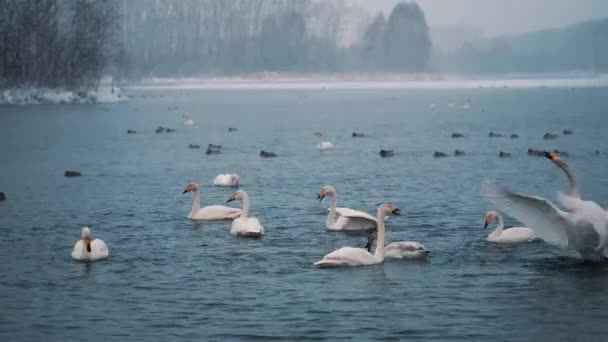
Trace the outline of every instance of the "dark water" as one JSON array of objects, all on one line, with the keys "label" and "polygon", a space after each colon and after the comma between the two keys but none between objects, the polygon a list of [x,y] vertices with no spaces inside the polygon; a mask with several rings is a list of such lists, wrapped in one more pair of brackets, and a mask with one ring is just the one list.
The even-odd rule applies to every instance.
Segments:
[{"label": "dark water", "polygon": [[[608,267],[582,263],[573,254],[539,242],[511,247],[485,243],[484,214],[490,207],[479,196],[479,184],[484,178],[495,179],[520,191],[556,198],[556,191],[566,187],[565,177],[546,159],[526,156],[527,148],[566,150],[585,197],[608,205],[607,155],[608,89],[546,89],[259,91],[138,91],[127,105],[0,107],[0,188],[8,197],[0,206],[0,340],[89,341],[258,339],[411,340],[599,341],[608,336]],[[417,240],[433,251],[429,263],[391,262],[371,267],[327,270],[314,269],[312,263],[337,247],[365,245],[365,236],[325,232],[325,204],[316,202],[317,190],[326,183],[338,189],[338,204],[372,212],[385,200],[401,208],[404,215],[389,221],[387,240]],[[180,194],[189,181],[201,182],[203,204],[223,204],[232,190],[210,186],[216,173],[237,172],[252,200],[252,212],[266,227],[267,235],[261,240],[244,240],[229,235],[230,222],[194,223],[186,219],[193,198]],[[72,261],[69,254],[84,224],[109,245],[110,259],[90,264]],[[324,131],[338,149],[321,154],[315,149],[317,129]],[[190,144],[224,144],[224,154],[211,156],[186,148]],[[456,148],[466,151],[465,157],[431,158],[433,151],[451,152]],[[544,132],[560,133],[566,127],[576,134],[545,142]],[[488,131],[520,134],[520,139],[489,139]],[[198,127],[184,127],[180,116],[190,112]],[[381,159],[376,153],[382,148],[396,149],[394,158]],[[280,154],[270,161],[258,157],[260,148]],[[176,134],[154,134],[159,125],[177,128]],[[81,170],[81,178],[63,178],[65,169]],[[368,138],[351,139],[352,131],[369,133]],[[513,153],[511,159],[498,159],[499,150]],[[450,139],[452,131],[467,135],[462,139]],[[227,127],[239,127],[239,132],[227,133]],[[138,134],[126,135],[126,129],[136,129]],[[470,99],[471,109],[461,108]],[[591,155],[598,149],[606,155]]]}]

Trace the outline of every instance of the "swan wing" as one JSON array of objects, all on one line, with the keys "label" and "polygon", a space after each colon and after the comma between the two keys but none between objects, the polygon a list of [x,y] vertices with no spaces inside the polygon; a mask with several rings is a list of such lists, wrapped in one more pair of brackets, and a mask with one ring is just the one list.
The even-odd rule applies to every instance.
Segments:
[{"label": "swan wing", "polygon": [[376,218],[364,212],[355,210],[348,208],[336,208],[336,213],[340,215],[341,216],[351,218],[358,218],[365,219],[371,221],[376,222]]},{"label": "swan wing", "polygon": [[425,259],[431,252],[421,244],[417,242],[413,241],[401,241],[391,243],[385,246],[385,258],[410,259]]},{"label": "swan wing", "polygon": [[97,259],[104,258],[109,256],[109,250],[107,246],[103,240],[99,239],[94,239],[91,243],[91,259]]},{"label": "swan wing", "polygon": [[213,182],[214,185],[221,186],[238,186],[240,182],[240,177],[236,174],[220,174],[215,177],[215,178]]},{"label": "swan wing", "polygon": [[536,235],[544,240],[558,245],[564,247],[568,246],[568,230],[571,225],[568,214],[555,207],[551,202],[539,197],[521,195],[513,192],[489,182],[482,182],[482,193],[484,197],[518,220],[524,223],[532,229]]},{"label": "swan wing", "polygon": [[84,242],[81,240],[80,240],[76,242],[73,248],[73,250],[71,254],[72,258],[79,260],[83,259],[85,256],[85,251]]},{"label": "swan wing", "polygon": [[378,262],[374,256],[366,250],[361,248],[343,247],[326,255],[320,260],[313,264],[320,267],[330,267],[349,266],[370,265],[378,263]]},{"label": "swan wing", "polygon": [[198,210],[195,214],[188,218],[195,220],[212,220],[233,219],[239,217],[241,214],[242,210],[238,208],[235,208],[218,205],[214,205],[210,206],[207,206]]},{"label": "swan wing", "polygon": [[239,218],[234,219],[231,227],[231,231],[230,231],[232,235],[254,236],[258,237],[264,234],[264,228],[261,224],[257,218]]},{"label": "swan wing", "polygon": [[427,250],[423,245],[417,242],[413,241],[398,241],[400,242],[395,242],[391,243],[386,246],[385,247],[385,252],[389,250],[409,251],[410,252]]}]

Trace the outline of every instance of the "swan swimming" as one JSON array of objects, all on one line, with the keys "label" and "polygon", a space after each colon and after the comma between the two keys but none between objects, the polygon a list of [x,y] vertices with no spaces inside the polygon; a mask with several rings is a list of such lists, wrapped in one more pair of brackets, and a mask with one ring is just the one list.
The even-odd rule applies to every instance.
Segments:
[{"label": "swan swimming", "polygon": [[515,243],[530,242],[536,239],[534,232],[530,228],[524,227],[516,227],[504,228],[504,222],[501,216],[496,211],[487,211],[484,226],[486,229],[493,220],[497,220],[497,226],[495,230],[487,236],[486,241],[494,243]]},{"label": "swan swimming", "polygon": [[[571,195],[559,193],[559,201],[569,211],[563,211],[557,208],[552,202],[540,197],[521,195],[486,181],[482,185],[482,193],[491,201],[500,206],[512,216],[531,227],[535,235],[550,243],[555,244],[563,248],[570,246],[574,248],[584,260],[595,261],[604,261],[608,256],[608,248],[606,244],[607,228],[607,215],[603,208],[592,201],[585,201]],[[576,183],[573,176],[564,161],[557,164],[571,179],[571,185]],[[546,152],[545,156],[554,161],[555,157]]]},{"label": "swan swimming", "polygon": [[377,210],[377,225],[378,233],[377,246],[374,254],[363,248],[343,247],[326,255],[320,260],[314,263],[314,265],[322,268],[329,267],[359,266],[379,264],[383,262],[385,258],[385,248],[384,244],[385,236],[385,232],[384,221],[386,216],[395,215],[399,215],[399,209],[395,208],[391,204],[385,203]]},{"label": "swan swimming", "polygon": [[[400,241],[396,242],[393,242],[385,246],[385,258],[403,259],[418,260],[423,260],[427,258],[430,252],[425,246],[417,242],[413,241]],[[374,244],[377,237],[377,231],[371,231],[368,237],[368,241],[365,247],[371,253],[371,249]]]},{"label": "swan swimming", "polygon": [[328,215],[327,217],[326,226],[328,230],[336,231],[345,230],[357,230],[374,229],[377,225],[376,219],[367,213],[347,208],[336,208],[337,196],[336,191],[332,186],[326,185],[321,189],[317,198],[321,201],[328,195],[331,197],[331,202]]},{"label": "swan swimming", "polygon": [[195,124],[192,118],[189,114],[184,114],[183,117],[184,121],[183,124],[187,126],[193,126]]},{"label": "swan swimming", "polygon": [[332,143],[328,141],[322,141],[317,145],[317,149],[320,150],[325,150],[334,149],[335,147],[336,146]]},{"label": "swan swimming", "polygon": [[87,227],[83,227],[81,231],[81,240],[77,241],[75,245],[71,254],[72,258],[78,260],[93,261],[105,258],[109,256],[109,251],[104,241],[99,239],[92,239],[90,229]]},{"label": "swan swimming", "polygon": [[242,214],[233,220],[230,233],[235,236],[257,238],[261,238],[264,233],[264,228],[257,218],[249,217],[249,198],[247,192],[240,190],[231,195],[231,196],[227,201],[227,203],[235,200],[241,200],[242,204]]},{"label": "swan swimming", "polygon": [[236,174],[220,174],[215,177],[215,178],[213,182],[214,185],[219,186],[234,187],[238,187],[240,183],[240,177]]},{"label": "swan swimming", "polygon": [[241,214],[241,209],[217,205],[207,206],[203,208],[200,208],[200,189],[198,183],[189,183],[186,187],[182,194],[189,192],[194,192],[192,207],[191,211],[187,217],[193,220],[216,220],[233,219],[239,217]]}]

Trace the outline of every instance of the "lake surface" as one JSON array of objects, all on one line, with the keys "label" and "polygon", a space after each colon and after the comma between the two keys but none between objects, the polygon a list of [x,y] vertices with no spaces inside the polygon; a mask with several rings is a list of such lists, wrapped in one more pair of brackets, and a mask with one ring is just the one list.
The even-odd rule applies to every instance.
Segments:
[{"label": "lake surface", "polygon": [[[527,156],[527,148],[556,149],[570,153],[567,159],[579,179],[582,196],[608,206],[608,88],[503,89],[197,90],[136,90],[128,104],[0,107],[0,189],[8,198],[0,204],[0,341],[15,341],[266,340],[287,340],[532,341],[597,341],[608,335],[608,266],[580,262],[574,254],[541,242],[514,246],[488,244],[484,239],[491,229],[483,229],[485,212],[493,208],[479,196],[481,180],[488,178],[517,190],[556,199],[557,191],[567,189],[564,174],[545,158]],[[427,263],[390,261],[378,266],[338,269],[315,269],[311,263],[341,246],[364,247],[367,236],[325,231],[327,201],[317,202],[318,190],[327,183],[336,186],[339,205],[374,213],[380,203],[388,200],[403,211],[387,223],[387,241],[418,240],[433,252]],[[252,212],[267,229],[262,240],[241,239],[229,235],[230,222],[195,223],[187,219],[193,196],[181,192],[192,180],[201,183],[203,205],[225,203],[233,190],[210,185],[217,173],[238,172],[242,188],[250,194]],[[110,247],[110,258],[90,264],[71,260],[71,250],[85,224]],[[321,153],[315,149],[319,129],[338,148]],[[433,151],[451,153],[457,148],[467,152],[464,157],[432,158]],[[223,154],[209,156],[204,153],[208,143],[223,144]],[[488,132],[519,133],[520,139],[490,139]],[[544,132],[561,133],[567,127],[575,134],[543,141]],[[190,113],[198,126],[183,127],[181,114]],[[277,152],[278,158],[264,160],[257,155],[261,149]],[[64,178],[65,169],[81,170],[82,178]],[[159,125],[178,129],[176,133],[154,134]],[[393,158],[379,158],[380,148],[396,150]],[[512,152],[512,158],[497,158],[499,151]],[[366,138],[352,139],[354,131],[369,134]],[[465,138],[451,139],[452,132],[464,133]],[[202,150],[188,149],[190,144],[201,144]]]}]

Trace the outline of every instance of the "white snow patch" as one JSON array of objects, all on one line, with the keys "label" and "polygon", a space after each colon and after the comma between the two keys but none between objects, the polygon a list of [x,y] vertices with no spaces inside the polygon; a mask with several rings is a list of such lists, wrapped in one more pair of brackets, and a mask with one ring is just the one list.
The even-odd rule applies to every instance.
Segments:
[{"label": "white snow patch", "polygon": [[38,88],[17,88],[4,90],[0,92],[0,105],[4,104],[13,105],[46,104],[80,104],[103,103],[115,103],[127,101],[128,97],[124,94],[120,88],[115,86],[113,92],[110,84],[101,86],[95,91],[71,91],[60,89]]}]

